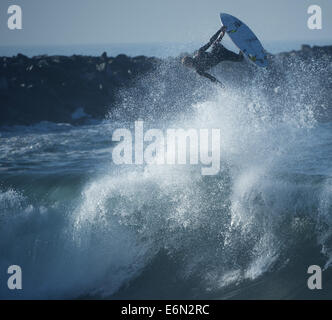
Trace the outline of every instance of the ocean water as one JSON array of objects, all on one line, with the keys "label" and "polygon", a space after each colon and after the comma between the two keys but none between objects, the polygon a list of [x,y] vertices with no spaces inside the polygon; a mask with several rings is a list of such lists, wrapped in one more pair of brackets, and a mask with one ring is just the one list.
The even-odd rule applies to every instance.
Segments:
[{"label": "ocean water", "polygon": [[[130,56],[139,56],[137,55],[153,56],[161,58],[174,57],[186,52],[193,52],[206,43],[198,42],[189,42],[187,43],[145,43],[111,44],[79,45],[63,46],[59,45],[27,46],[0,46],[0,56],[14,56],[21,53],[30,57],[46,54],[49,55],[74,55],[72,54],[85,55],[100,56],[103,52],[107,52],[108,56],[116,56],[119,54],[126,54]],[[300,50],[302,44],[305,44],[322,46],[331,44],[331,39],[316,41],[318,40],[299,41],[264,41],[264,48],[269,52],[273,54],[295,50]],[[228,48],[235,51],[239,51],[227,36],[222,43]]]},{"label": "ocean water", "polygon": [[[103,121],[77,126],[66,124],[42,123],[31,126],[2,127],[0,133],[0,298],[62,298],[143,299],[185,298],[200,299],[275,299],[332,298],[331,276],[332,248],[332,123],[317,121],[316,109],[321,92],[314,90],[304,98],[312,83],[318,83],[322,75],[331,74],[331,60],[320,70],[320,60],[315,63],[315,73],[309,72],[304,63],[294,61],[291,69],[280,66],[279,70],[285,77],[284,87],[275,89],[273,99],[259,85],[266,71],[258,70],[255,79],[243,86],[228,85],[223,90],[203,81],[189,100],[183,97],[182,86],[186,86],[186,78],[174,84],[167,78],[151,75],[149,79],[140,79],[136,90],[124,90],[122,103]],[[130,128],[139,117],[147,126],[157,128],[219,128],[221,132],[221,172],[214,176],[202,176],[199,166],[117,166],[112,161],[112,134],[115,128]],[[6,287],[6,270],[12,263],[22,266],[24,291],[9,292]],[[323,270],[323,291],[309,291],[306,285],[309,265],[320,265]],[[177,101],[170,113],[166,115],[163,103],[171,98]],[[164,92],[170,84],[178,88],[171,97]],[[330,87],[331,77],[326,77],[323,82]]]}]

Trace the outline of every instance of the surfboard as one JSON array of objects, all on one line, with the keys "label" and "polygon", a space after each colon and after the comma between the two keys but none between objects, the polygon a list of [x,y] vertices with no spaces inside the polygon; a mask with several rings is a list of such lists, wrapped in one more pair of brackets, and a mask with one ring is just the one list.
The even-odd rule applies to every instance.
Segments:
[{"label": "surfboard", "polygon": [[227,28],[226,32],[233,42],[244,54],[248,59],[257,65],[261,67],[268,67],[267,55],[261,43],[251,29],[244,23],[235,17],[229,14],[224,13],[220,13],[220,18],[223,25]]}]

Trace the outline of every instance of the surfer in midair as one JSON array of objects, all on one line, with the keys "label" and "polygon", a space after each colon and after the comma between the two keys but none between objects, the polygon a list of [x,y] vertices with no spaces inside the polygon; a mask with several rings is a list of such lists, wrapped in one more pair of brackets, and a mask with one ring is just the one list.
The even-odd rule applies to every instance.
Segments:
[{"label": "surfer in midair", "polygon": [[[211,38],[209,42],[196,51],[193,57],[189,56],[182,57],[182,64],[187,67],[194,69],[198,74],[207,78],[213,82],[217,83],[221,85],[223,84],[213,76],[205,72],[218,64],[223,61],[234,61],[239,62],[243,60],[243,53],[241,52],[237,54],[227,49],[220,43],[225,34],[226,30],[226,26],[224,26],[216,32]],[[211,52],[206,51],[212,46]]]}]

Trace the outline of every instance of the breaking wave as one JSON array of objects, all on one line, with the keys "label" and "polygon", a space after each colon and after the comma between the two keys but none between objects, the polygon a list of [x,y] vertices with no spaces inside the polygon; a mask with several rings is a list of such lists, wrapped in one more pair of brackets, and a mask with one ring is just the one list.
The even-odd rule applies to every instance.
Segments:
[{"label": "breaking wave", "polygon": [[[330,59],[307,64],[299,59],[290,60],[286,66],[276,59],[272,62],[272,72],[258,70],[240,64],[224,63],[216,73],[226,85],[226,90],[216,88],[203,80],[194,79],[173,59],[164,63],[158,71],[138,81],[135,88],[120,93],[118,106],[104,122],[78,127],[47,123],[29,127],[6,128],[1,131],[0,188],[0,296],[7,298],[194,298],[302,298],[308,265],[319,264],[327,271],[332,259],[332,185],[331,174],[332,150],[332,123],[320,121],[320,107],[328,102],[325,97],[329,80],[325,65],[331,65]],[[142,119],[152,128],[221,128],[221,171],[216,176],[201,176],[200,168],[193,166],[115,166],[111,160],[111,134],[115,128],[131,125],[136,119]],[[21,265],[24,277],[24,290],[17,295],[5,289],[6,278],[2,272],[11,264]],[[327,81],[320,87],[323,76]]]}]

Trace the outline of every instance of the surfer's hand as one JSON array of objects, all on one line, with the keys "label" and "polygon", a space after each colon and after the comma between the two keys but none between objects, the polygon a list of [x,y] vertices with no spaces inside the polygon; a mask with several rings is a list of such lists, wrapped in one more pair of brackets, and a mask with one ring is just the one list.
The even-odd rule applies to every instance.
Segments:
[{"label": "surfer's hand", "polygon": [[218,37],[215,42],[219,43],[222,39],[224,36],[226,31],[226,27],[224,25],[220,30],[220,32]]},{"label": "surfer's hand", "polygon": [[216,83],[219,87],[224,88],[226,87],[222,84],[224,83],[222,83],[218,80],[216,79],[215,83]]}]

